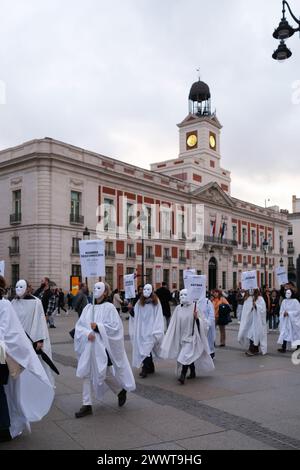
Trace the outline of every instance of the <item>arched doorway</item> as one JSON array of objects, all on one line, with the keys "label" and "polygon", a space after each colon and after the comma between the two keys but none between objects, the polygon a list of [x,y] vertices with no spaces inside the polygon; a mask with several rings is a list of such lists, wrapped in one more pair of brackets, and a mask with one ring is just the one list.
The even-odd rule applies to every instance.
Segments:
[{"label": "arched doorway", "polygon": [[209,261],[209,290],[212,290],[217,288],[217,261],[213,256]]}]

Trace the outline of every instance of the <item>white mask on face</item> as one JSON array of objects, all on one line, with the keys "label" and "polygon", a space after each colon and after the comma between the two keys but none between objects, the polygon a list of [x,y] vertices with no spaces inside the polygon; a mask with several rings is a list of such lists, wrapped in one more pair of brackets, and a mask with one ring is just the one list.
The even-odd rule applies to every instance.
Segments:
[{"label": "white mask on face", "polygon": [[291,299],[292,295],[292,293],[290,289],[288,289],[287,291],[286,289],[285,295],[286,299]]},{"label": "white mask on face", "polygon": [[98,299],[104,294],[105,290],[105,284],[103,282],[99,282],[94,285],[94,298],[97,299]]},{"label": "white mask on face", "polygon": [[25,295],[27,288],[27,284],[25,280],[19,280],[16,285],[16,293],[17,297],[21,298],[22,297]]},{"label": "white mask on face", "polygon": [[181,305],[187,305],[189,303],[187,289],[184,289],[180,291],[180,295],[179,296]]},{"label": "white mask on face", "polygon": [[153,289],[151,285],[150,284],[146,284],[143,289],[143,295],[145,298],[149,298],[151,296]]}]

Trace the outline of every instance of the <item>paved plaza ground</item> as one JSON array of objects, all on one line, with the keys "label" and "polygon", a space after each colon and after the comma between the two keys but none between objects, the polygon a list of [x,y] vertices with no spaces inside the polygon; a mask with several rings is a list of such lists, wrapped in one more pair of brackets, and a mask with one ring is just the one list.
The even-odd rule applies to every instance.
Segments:
[{"label": "paved plaza ground", "polygon": [[[115,449],[172,450],[237,449],[300,449],[300,366],[292,365],[290,352],[282,356],[277,351],[277,333],[271,331],[268,336],[269,355],[247,358],[237,342],[238,325],[234,323],[227,327],[227,348],[216,348],[215,372],[188,382],[183,387],[175,381],[175,361],[161,361],[157,363],[157,373],[142,380],[138,375],[138,371],[134,371],[137,384],[136,392],[128,394],[127,404],[122,408],[118,408],[117,399],[111,392],[107,393],[103,402],[94,404],[94,415],[75,420],[74,413],[81,407],[81,380],[75,377],[76,360],[71,339],[67,332],[75,325],[77,314],[73,313],[68,316],[55,317],[57,328],[50,330],[54,359],[61,373],[57,379],[56,397],[50,413],[40,422],[32,424],[32,433],[24,435],[9,443],[0,444],[0,449],[79,449],[111,450]],[[124,319],[126,349],[131,360],[131,347],[128,335],[128,321]]]}]

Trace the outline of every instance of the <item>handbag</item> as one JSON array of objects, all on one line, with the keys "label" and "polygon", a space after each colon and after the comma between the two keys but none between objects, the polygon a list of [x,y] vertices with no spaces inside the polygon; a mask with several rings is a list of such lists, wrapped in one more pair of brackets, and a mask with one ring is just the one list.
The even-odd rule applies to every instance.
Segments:
[{"label": "handbag", "polygon": [[227,325],[228,323],[232,322],[231,315],[231,309],[229,305],[227,304],[220,304],[219,309],[219,316],[217,324],[223,326]]}]

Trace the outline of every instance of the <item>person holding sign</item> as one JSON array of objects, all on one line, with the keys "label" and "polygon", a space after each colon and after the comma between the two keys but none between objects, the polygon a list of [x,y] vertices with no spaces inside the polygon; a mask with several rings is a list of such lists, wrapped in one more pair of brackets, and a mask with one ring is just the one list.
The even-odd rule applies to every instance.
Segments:
[{"label": "person holding sign", "polygon": [[143,289],[143,293],[137,302],[134,308],[134,313],[131,312],[130,325],[129,325],[132,344],[132,366],[138,368],[142,365],[142,369],[139,375],[143,378],[146,378],[148,374],[154,373],[155,370],[153,360],[153,356],[159,357],[161,345],[164,334],[164,321],[162,309],[160,302],[157,296],[153,291],[152,285],[146,284]]},{"label": "person holding sign", "polygon": [[239,329],[238,338],[239,343],[244,347],[249,345],[249,349],[245,352],[247,356],[254,356],[259,354],[259,347],[263,355],[267,354],[267,334],[266,311],[266,304],[258,289],[254,289],[246,292],[243,308],[240,327]]},{"label": "person holding sign", "polygon": [[189,298],[187,289],[180,290],[180,304],[175,309],[171,319],[170,324],[162,344],[162,358],[177,359],[178,369],[181,367],[180,375],[178,379],[179,383],[183,385],[189,368],[190,368],[190,375],[187,379],[194,379],[201,369],[206,372],[214,370],[214,365],[212,360],[206,334],[206,325],[204,317],[200,316],[196,305],[191,302]]},{"label": "person holding sign", "polygon": [[124,405],[126,401],[127,391],[131,391],[135,389],[135,381],[127,357],[124,344],[124,335],[122,322],[116,309],[108,300],[110,289],[108,285],[101,282],[97,282],[94,287],[94,297],[95,305],[88,304],[83,311],[75,326],[74,347],[78,356],[77,377],[83,378],[83,404],[79,411],[74,414],[77,419],[93,413],[92,412],[92,388],[97,400],[101,400],[108,387],[118,396],[118,403],[120,407]]},{"label": "person holding sign", "polygon": [[290,288],[285,291],[285,299],[282,301],[280,309],[280,323],[279,325],[280,335],[277,343],[283,346],[277,351],[281,353],[285,353],[287,349],[287,343],[291,343],[292,348],[300,349],[300,305],[299,301],[295,298]]}]

